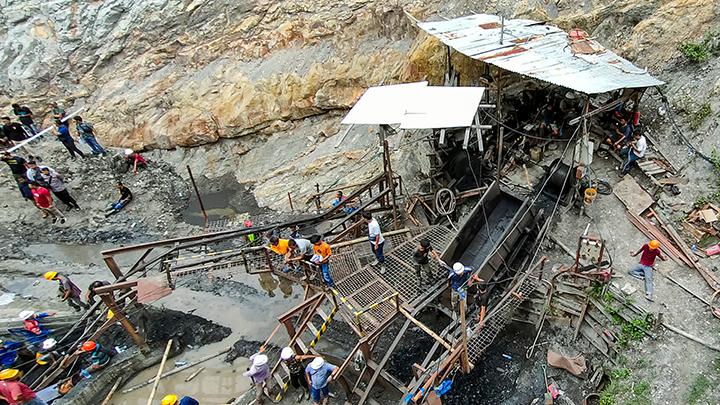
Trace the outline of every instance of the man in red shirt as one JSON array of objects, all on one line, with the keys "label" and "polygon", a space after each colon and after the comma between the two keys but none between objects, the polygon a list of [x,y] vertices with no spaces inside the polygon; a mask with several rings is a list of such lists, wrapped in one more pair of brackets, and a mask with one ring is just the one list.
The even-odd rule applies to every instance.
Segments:
[{"label": "man in red shirt", "polygon": [[645,281],[645,289],[646,299],[653,302],[653,268],[656,258],[659,258],[663,261],[667,260],[662,254],[659,241],[655,240],[650,240],[648,243],[643,245],[639,250],[633,253],[631,250],[631,256],[635,257],[642,252],[639,264],[632,268],[629,272],[631,276]]},{"label": "man in red shirt", "polygon": [[5,369],[0,372],[0,398],[3,398],[9,405],[47,405],[45,402],[37,398],[35,393],[28,386],[18,380],[23,375],[18,369]]},{"label": "man in red shirt", "polygon": [[35,183],[31,182],[29,185],[36,205],[43,213],[43,218],[50,216],[53,218],[53,224],[57,224],[58,220],[61,224],[65,222],[65,218],[61,211],[54,206],[53,200],[49,190],[46,188],[42,187]]}]

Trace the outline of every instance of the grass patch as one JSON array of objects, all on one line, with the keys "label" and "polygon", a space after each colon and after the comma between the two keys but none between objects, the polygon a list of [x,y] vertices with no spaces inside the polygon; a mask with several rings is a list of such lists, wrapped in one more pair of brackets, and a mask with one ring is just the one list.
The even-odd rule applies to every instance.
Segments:
[{"label": "grass patch", "polygon": [[695,377],[695,378],[689,388],[687,395],[686,394],[687,405],[694,405],[696,404],[705,397],[706,393],[710,390],[713,385],[709,379],[703,375],[699,375]]},{"label": "grass patch", "polygon": [[693,130],[697,130],[712,113],[711,105],[707,102],[701,105],[700,105],[698,109],[693,112],[690,118],[690,128]]},{"label": "grass patch", "polygon": [[701,63],[706,61],[717,52],[718,46],[718,32],[708,32],[700,39],[696,41],[690,41],[682,43],[679,47],[680,52],[692,63]]},{"label": "grass patch", "polygon": [[651,405],[651,388],[649,382],[645,380],[634,381],[630,369],[626,368],[622,368],[611,371],[610,376],[610,383],[604,388],[600,394],[600,405]]}]

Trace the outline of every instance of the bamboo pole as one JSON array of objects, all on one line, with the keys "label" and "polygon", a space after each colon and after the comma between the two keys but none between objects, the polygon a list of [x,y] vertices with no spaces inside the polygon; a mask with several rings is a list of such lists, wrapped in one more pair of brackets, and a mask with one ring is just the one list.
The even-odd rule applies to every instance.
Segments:
[{"label": "bamboo pole", "polygon": [[[178,367],[163,374],[159,379],[163,379],[169,376],[173,375],[204,362],[219,356],[228,352],[232,349],[230,348],[226,348],[220,352],[215,354],[204,357],[196,361],[180,367]],[[144,387],[153,383],[154,379],[149,380],[129,388],[122,391],[123,394],[134,391],[140,388]]]},{"label": "bamboo pole", "polygon": [[122,381],[122,379],[118,379],[113,386],[102,403],[100,404],[103,405],[107,405],[114,394],[120,385]]},{"label": "bamboo pole", "polygon": [[188,382],[195,378],[195,377],[203,371],[205,370],[205,367],[201,367],[196,371],[194,372],[188,377],[183,381]]},{"label": "bamboo pole", "polygon": [[150,395],[147,402],[147,405],[152,405],[157,389],[159,382],[161,378],[164,367],[172,345],[173,341],[171,338],[168,342],[163,356],[156,376],[154,382]]},{"label": "bamboo pole", "polygon": [[470,369],[468,351],[468,344],[467,333],[465,300],[463,297],[460,301],[460,315],[461,319],[462,339],[462,344],[463,346],[461,356],[461,365],[464,373],[468,374],[471,370]]},{"label": "bamboo pole", "polygon": [[686,338],[696,342],[712,350],[720,352],[720,347],[716,346],[701,339],[685,331],[667,323],[663,322],[662,326]]}]

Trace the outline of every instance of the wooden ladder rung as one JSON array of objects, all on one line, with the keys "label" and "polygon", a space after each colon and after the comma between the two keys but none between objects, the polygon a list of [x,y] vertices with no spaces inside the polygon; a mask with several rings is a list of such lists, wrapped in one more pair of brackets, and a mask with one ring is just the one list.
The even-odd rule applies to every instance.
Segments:
[{"label": "wooden ladder rung", "polygon": [[320,308],[317,308],[316,312],[323,320],[324,321],[328,321],[326,320],[330,318],[329,317],[325,311]]}]

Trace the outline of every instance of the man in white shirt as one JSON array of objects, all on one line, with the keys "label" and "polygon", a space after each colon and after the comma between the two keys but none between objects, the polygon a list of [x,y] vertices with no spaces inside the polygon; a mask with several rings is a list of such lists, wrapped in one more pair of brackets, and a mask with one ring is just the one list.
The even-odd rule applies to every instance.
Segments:
[{"label": "man in white shirt", "polygon": [[383,253],[384,241],[385,241],[380,228],[378,221],[373,218],[371,214],[363,211],[362,216],[368,226],[368,235],[372,251],[380,265],[380,273],[385,274],[385,264],[384,266],[385,258]]},{"label": "man in white shirt", "polygon": [[626,156],[626,160],[622,167],[621,177],[628,173],[637,160],[643,158],[646,152],[647,148],[647,142],[645,138],[639,130],[634,135],[634,140],[626,147],[621,151],[621,155]]}]

